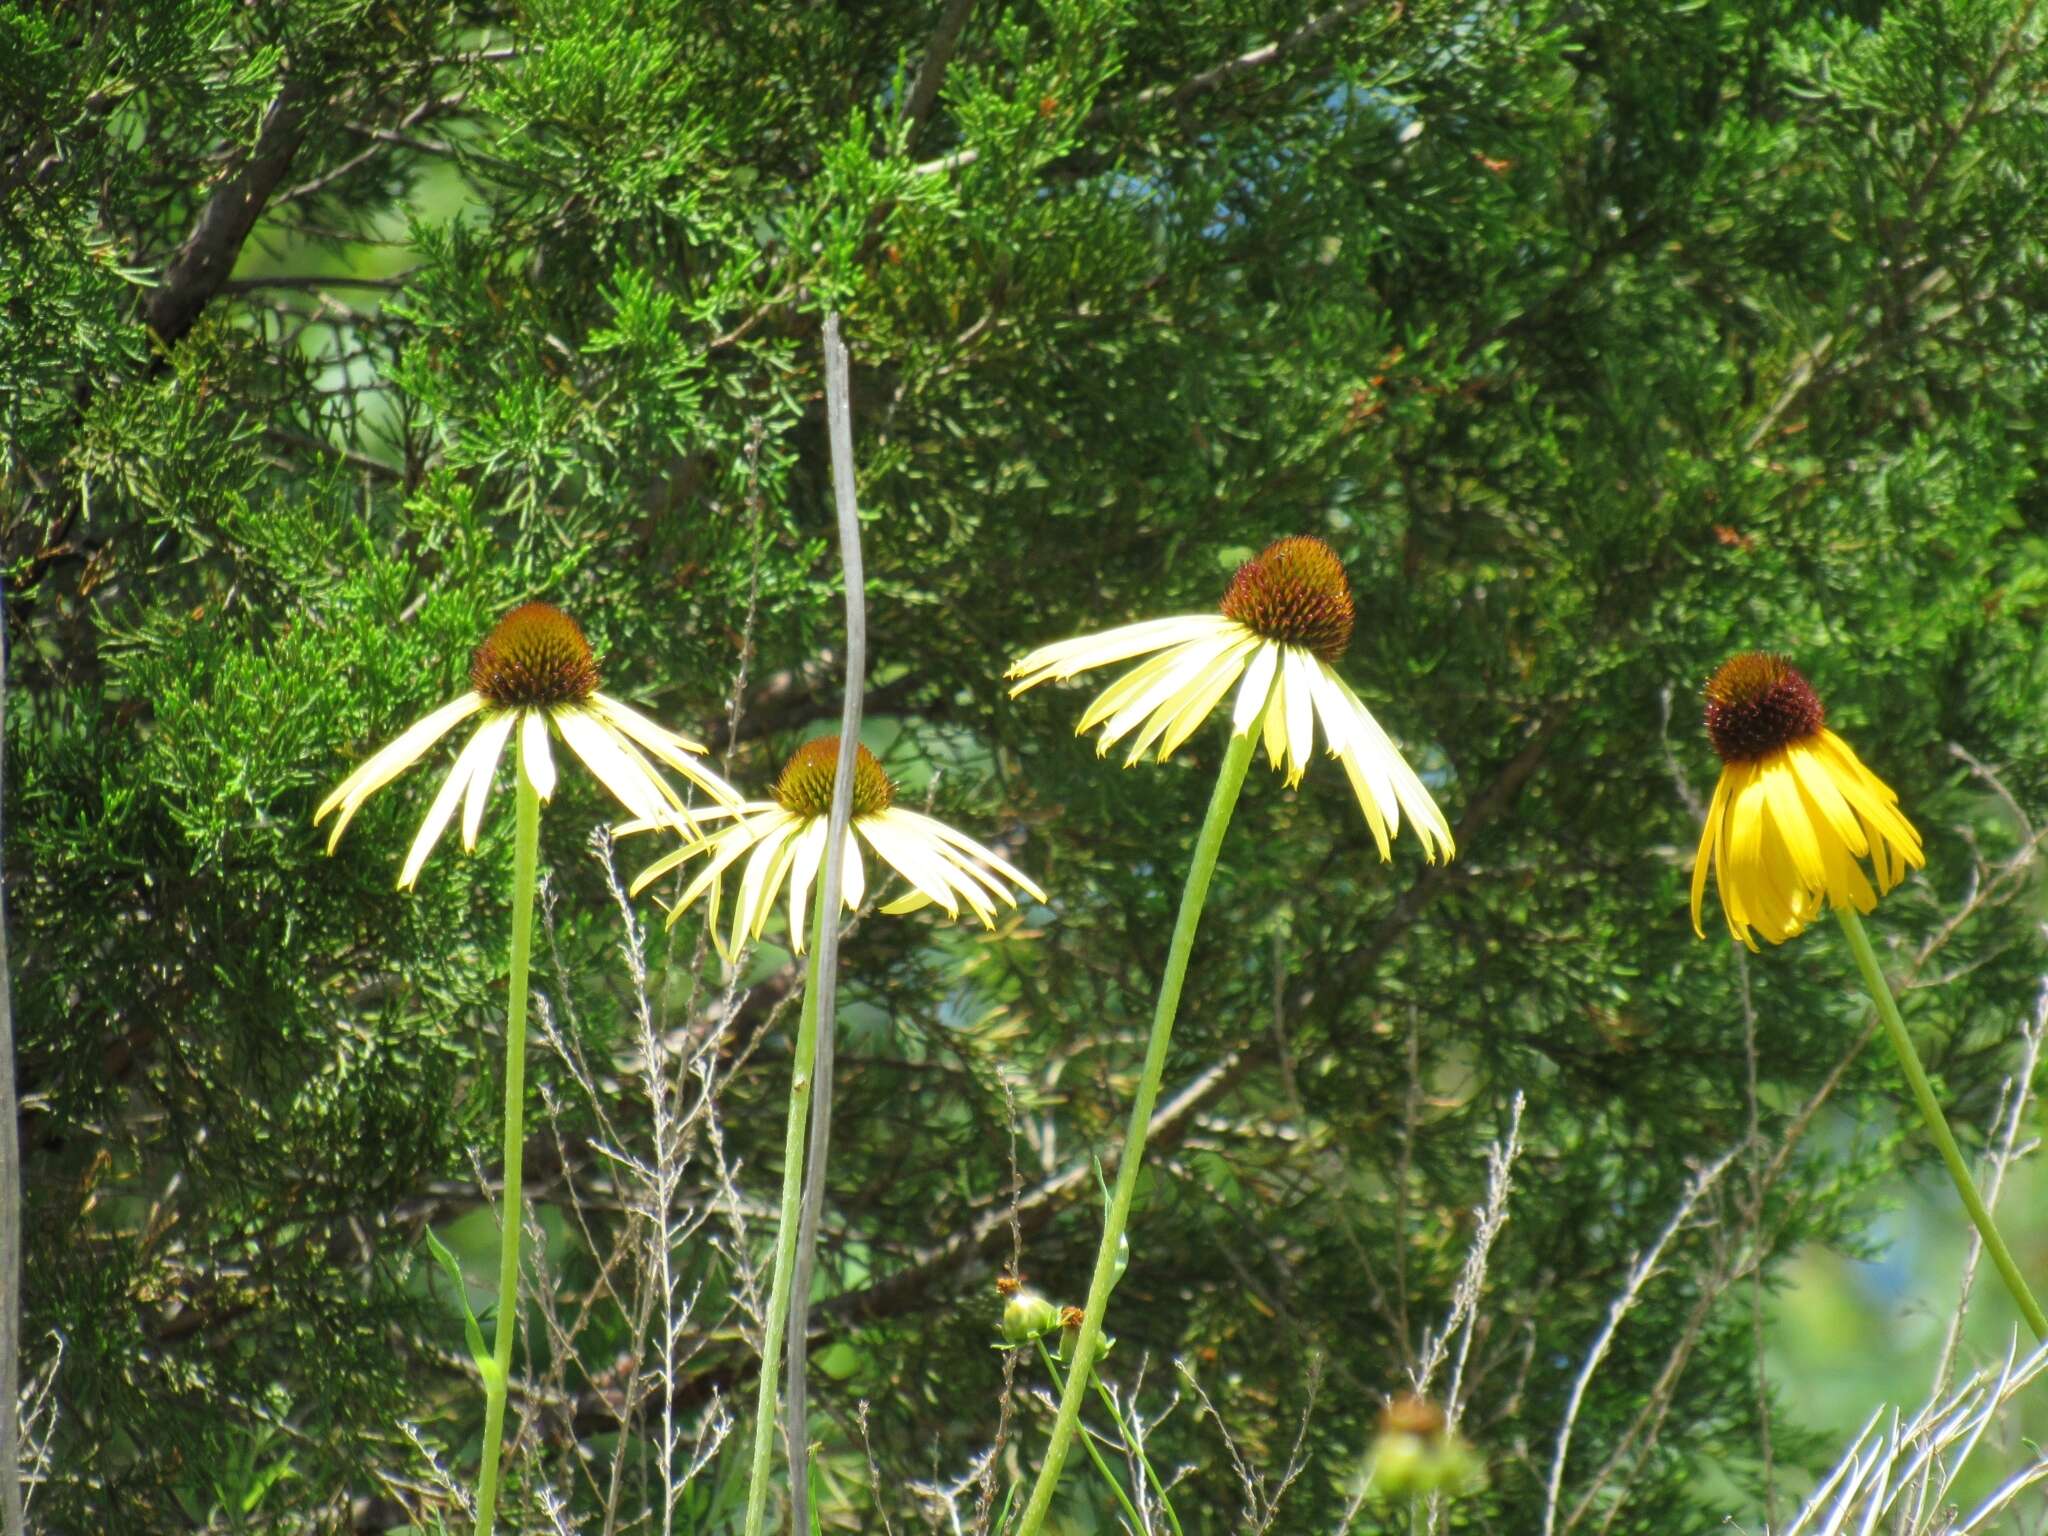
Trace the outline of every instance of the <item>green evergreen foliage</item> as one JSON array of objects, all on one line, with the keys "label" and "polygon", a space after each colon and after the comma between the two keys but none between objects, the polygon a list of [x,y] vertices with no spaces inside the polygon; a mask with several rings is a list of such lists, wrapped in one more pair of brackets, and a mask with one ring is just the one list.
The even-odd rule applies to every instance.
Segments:
[{"label": "green evergreen foliage", "polygon": [[[1689,930],[1686,881],[1715,762],[1696,724],[1697,685],[1733,649],[1789,651],[1925,833],[1929,865],[1871,920],[1966,1147],[1980,1145],[2043,969],[2030,838],[2048,803],[2048,553],[2043,18],[2030,0],[1838,7],[1728,0],[1665,7],[1211,0],[1184,7],[557,0],[529,5],[152,0],[0,7],[0,531],[11,649],[5,857],[24,1114],[27,1364],[64,1342],[53,1458],[33,1510],[49,1531],[383,1530],[476,1451],[477,1405],[456,1308],[422,1238],[479,1233],[498,1103],[512,807],[503,775],[474,855],[444,845],[410,894],[392,883],[449,747],[371,800],[330,859],[311,811],[361,756],[464,687],[470,649],[513,602],[545,596],[585,624],[612,693],[711,745],[750,794],[838,714],[840,605],[821,412],[820,316],[839,306],[852,352],[873,661],[866,738],[917,801],[1020,862],[1054,897],[998,929],[870,916],[845,944],[838,1111],[812,1356],[817,1483],[827,1529],[917,1529],[916,1481],[951,1481],[1001,1432],[998,1486],[1033,1468],[1045,1421],[993,1352],[1017,1189],[1023,1270],[1055,1302],[1080,1301],[1101,1217],[1088,1158],[1114,1156],[1184,866],[1224,738],[1214,722],[1170,763],[1124,770],[1073,738],[1078,686],[1007,698],[1002,669],[1031,646],[1122,621],[1212,608],[1233,566],[1282,533],[1319,533],[1346,559],[1361,616],[1343,671],[1427,778],[1460,834],[1456,863],[1428,871],[1406,838],[1383,866],[1334,763],[1290,790],[1256,765],[1223,853],[1166,1080],[1199,1101],[1155,1135],[1104,1370],[1155,1416],[1183,1359],[1216,1410],[1182,1404],[1150,1441],[1189,1532],[1253,1529],[1224,1441],[1277,1484],[1321,1373],[1277,1531],[1336,1529],[1385,1402],[1445,1316],[1515,1094],[1526,1146],[1472,1341],[1464,1430],[1489,1468],[1447,1529],[1533,1532],[1572,1381],[1627,1274],[1703,1165],[1745,1147],[1670,1247],[1585,1392],[1563,1483],[1560,1528],[1665,1536],[1760,1524],[1768,1442],[1782,1511],[1827,1451],[1758,1375],[1754,1309],[1800,1244],[1868,1245],[1876,1183],[1926,1153],[1829,928],[1753,958]],[[601,1297],[628,1220],[603,1145],[648,1130],[629,1085],[638,1029],[618,910],[584,836],[614,808],[568,766],[541,826],[552,901],[537,979],[604,1093],[534,1046],[529,1180],[555,1295]],[[534,1315],[520,1357],[566,1392],[526,1401],[511,1528],[539,1530],[543,1480],[595,1531],[619,1434],[603,1386],[644,1336],[603,1307],[569,1338]],[[625,1529],[657,1529],[659,1396],[691,1430],[753,1386],[724,1217],[676,1250],[684,1285],[705,1287],[670,1391],[641,1401],[625,1436]],[[723,1131],[758,1250],[779,1160],[796,965],[770,946],[718,1051]],[[667,939],[643,901],[662,1027],[708,1029],[720,985],[691,915]],[[738,1439],[677,1506],[677,1529],[729,1528]],[[1110,1495],[1077,1456],[1062,1508],[1074,1532],[1117,1529]],[[2009,1235],[2040,1273],[2048,1229],[2019,1210]]]}]

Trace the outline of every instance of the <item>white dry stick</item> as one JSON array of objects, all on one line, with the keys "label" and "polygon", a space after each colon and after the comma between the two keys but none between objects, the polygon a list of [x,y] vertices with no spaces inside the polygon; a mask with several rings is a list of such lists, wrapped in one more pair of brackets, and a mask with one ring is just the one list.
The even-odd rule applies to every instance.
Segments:
[{"label": "white dry stick", "polygon": [[847,626],[846,669],[838,754],[817,898],[826,919],[819,925],[817,1023],[809,1133],[797,1248],[788,1307],[785,1434],[789,1465],[791,1530],[808,1532],[808,1436],[806,1395],[811,1281],[826,1179],[832,1106],[840,900],[843,854],[852,812],[852,794],[863,702],[866,655],[864,580],[853,454],[848,353],[842,341],[838,312],[829,310],[824,319],[823,342],[828,442],[842,564]]},{"label": "white dry stick", "polygon": [[1456,1430],[1462,1409],[1463,1378],[1493,1243],[1507,1218],[1513,1168],[1522,1149],[1520,1130],[1526,1098],[1519,1090],[1512,1099],[1507,1136],[1487,1147],[1488,1181],[1485,1202],[1480,1211],[1478,1226],[1453,1293],[1451,1309],[1440,1331],[1424,1335],[1421,1361],[1410,1377],[1417,1395],[1426,1397],[1446,1357],[1453,1334],[1458,1338],[1457,1355],[1451,1371],[1445,1405],[1447,1430]]},{"label": "white dry stick", "polygon": [[49,1335],[53,1348],[48,1360],[31,1381],[22,1387],[17,1403],[18,1419],[21,1441],[21,1499],[25,1520],[35,1492],[47,1476],[57,1422],[57,1405],[54,1388],[65,1350],[64,1337],[53,1330]]},{"label": "white dry stick", "polygon": [[1546,1488],[1542,1536],[1553,1536],[1563,1478],[1573,1429],[1589,1382],[1607,1352],[1620,1325],[1654,1274],[1665,1248],[1689,1220],[1699,1202],[1744,1148],[1739,1144],[1725,1152],[1689,1180],[1679,1205],[1650,1248],[1632,1262],[1622,1289],[1610,1305],[1607,1317],[1573,1383],[1557,1438]]},{"label": "white dry stick", "polygon": [[1903,1424],[1898,1408],[1876,1410],[1791,1523],[1773,1536],[1866,1536],[1891,1515],[1903,1536],[1988,1536],[1992,1523],[2022,1492],[2048,1480],[2048,1456],[2038,1455],[2000,1483],[1960,1520],[1949,1501],[1960,1472],[1987,1429],[2019,1393],[2048,1370],[2048,1343],[2017,1361],[2018,1338],[2015,1333],[2000,1367],[1977,1372],[1945,1398],[1938,1393]]},{"label": "white dry stick", "polygon": [[[2033,1017],[2021,1030],[2021,1060],[2004,1084],[1998,1112],[1994,1115],[1995,1147],[1987,1157],[1984,1196],[1986,1208],[1995,1212],[2008,1170],[2039,1143],[2019,1140],[2032,1099],[2032,1087],[2048,1028],[2048,974],[2039,983]],[[1962,1329],[1983,1252],[1982,1237],[1973,1227],[1969,1234],[1956,1303],[1948,1323],[1930,1391],[1936,1398],[1948,1390],[1961,1341]],[[1922,1470],[1915,1502],[1915,1518],[1927,1507],[1935,1468],[1931,1464]],[[2048,938],[2048,924],[2042,924],[2042,935]]]},{"label": "white dry stick", "polygon": [[[18,1380],[21,1309],[21,1177],[11,998],[5,928],[4,901],[0,901],[0,1526],[7,1536],[23,1536],[25,1511],[20,1473],[21,1426],[18,1421]],[[5,677],[4,645],[0,645],[0,717],[4,717]],[[4,636],[4,604],[0,604],[0,636]]]},{"label": "white dry stick", "polygon": [[988,1473],[997,1451],[991,1447],[982,1451],[970,1461],[964,1474],[948,1484],[908,1482],[908,1489],[928,1504],[931,1523],[937,1527],[942,1520],[948,1536],[968,1536],[968,1518],[962,1508],[963,1503],[972,1504],[967,1495],[976,1492]]}]

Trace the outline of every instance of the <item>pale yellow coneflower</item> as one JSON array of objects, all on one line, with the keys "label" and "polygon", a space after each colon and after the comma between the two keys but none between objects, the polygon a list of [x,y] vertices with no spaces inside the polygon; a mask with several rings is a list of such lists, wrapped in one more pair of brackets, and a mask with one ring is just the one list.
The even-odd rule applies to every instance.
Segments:
[{"label": "pale yellow coneflower", "polygon": [[1455,852],[1451,828],[1425,786],[1333,665],[1349,645],[1356,614],[1344,567],[1328,543],[1308,536],[1279,539],[1236,570],[1216,614],[1182,616],[1144,622],[1039,648],[1012,666],[1013,694],[1100,666],[1149,656],[1096,697],[1080,720],[1077,733],[1100,727],[1099,752],[1130,734],[1127,768],[1154,747],[1162,761],[1191,736],[1235,686],[1231,733],[1193,854],[1168,950],[1126,1137],[1087,1296],[1071,1339],[1068,1372],[1043,1460],[1019,1523],[1019,1536],[1038,1536],[1044,1527],[1093,1371],[1109,1296],[1126,1258],[1123,1243],[1196,931],[1227,828],[1257,745],[1292,786],[1299,783],[1314,752],[1318,722],[1328,753],[1341,761],[1384,861],[1405,813],[1430,861]]},{"label": "pale yellow coneflower", "polygon": [[472,655],[469,691],[430,713],[360,765],[324,800],[314,815],[315,825],[339,809],[327,846],[331,853],[351,819],[371,795],[403,773],[454,727],[475,714],[483,719],[462,750],[423,819],[400,871],[398,886],[409,889],[461,802],[463,845],[473,850],[486,801],[504,746],[517,729],[517,752],[540,800],[550,799],[557,779],[550,746],[550,726],[631,815],[652,821],[689,814],[644,754],[650,754],[725,805],[738,803],[739,795],[694,757],[705,750],[701,744],[676,734],[598,690],[597,663],[576,620],[550,604],[530,601],[506,614]]},{"label": "pale yellow coneflower", "polygon": [[[694,857],[708,860],[669,911],[670,924],[709,892],[709,919],[714,939],[728,959],[761,935],[785,879],[789,882],[789,929],[795,953],[805,950],[808,894],[822,867],[839,745],[837,735],[810,740],[792,755],[776,783],[772,799],[706,808],[695,813],[700,823],[730,817],[729,824],[691,840],[650,864],[633,882],[633,894]],[[993,927],[996,904],[1015,906],[1012,884],[1044,902],[1046,893],[1027,876],[992,851],[933,818],[894,805],[895,787],[871,751],[857,746],[851,816],[845,839],[841,887],[845,908],[857,911],[866,889],[862,841],[910,883],[911,891],[880,909],[894,915],[935,903],[955,918],[964,904],[987,927]],[[729,935],[719,932],[719,914],[726,872],[746,857]],[[619,827],[620,834],[648,830],[658,824],[642,819]]]},{"label": "pale yellow coneflower", "polygon": [[[419,828],[398,877],[399,888],[410,887],[462,801],[464,847],[473,849],[500,756],[515,731],[515,824],[511,886],[511,938],[507,985],[499,1285],[494,1337],[487,1353],[464,1301],[473,1353],[485,1393],[485,1420],[476,1498],[478,1536],[491,1536],[495,1520],[504,1421],[516,1326],[521,1232],[525,1031],[537,873],[540,807],[557,784],[550,743],[551,727],[611,793],[634,815],[687,826],[690,813],[643,753],[649,753],[725,804],[740,796],[690,756],[704,749],[597,691],[597,663],[578,624],[545,602],[528,602],[505,615],[472,655],[470,691],[428,714],[359,766],[315,811],[315,825],[339,809],[327,848],[331,854],[348,823],[371,795],[405,771],[454,727],[476,714],[483,722],[458,755]],[[427,1244],[460,1284],[459,1265],[428,1231]]]},{"label": "pale yellow coneflower", "polygon": [[1328,753],[1342,763],[1384,861],[1405,810],[1430,861],[1455,852],[1451,829],[1430,794],[1374,717],[1332,665],[1348,647],[1356,614],[1343,565],[1325,542],[1313,537],[1282,537],[1236,570],[1217,612],[1147,621],[1041,647],[1011,666],[1013,696],[1043,683],[1140,656],[1152,656],[1099,694],[1081,717],[1076,734],[1101,726],[1099,753],[1131,734],[1126,767],[1154,748],[1162,761],[1190,737],[1236,684],[1231,731],[1241,737],[1258,728],[1271,766],[1285,769],[1289,787],[1299,783],[1313,754],[1318,721]]}]

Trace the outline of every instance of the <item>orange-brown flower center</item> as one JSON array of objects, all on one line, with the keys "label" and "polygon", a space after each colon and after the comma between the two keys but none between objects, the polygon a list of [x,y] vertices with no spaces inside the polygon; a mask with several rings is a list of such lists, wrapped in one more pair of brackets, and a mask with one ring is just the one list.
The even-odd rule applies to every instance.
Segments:
[{"label": "orange-brown flower center", "polygon": [[1445,1430],[1447,1419],[1442,1408],[1412,1392],[1401,1392],[1388,1401],[1380,1416],[1381,1432],[1404,1433],[1431,1439]]},{"label": "orange-brown flower center", "polygon": [[1752,651],[1732,657],[1719,668],[1705,686],[1705,727],[1715,749],[1725,762],[1751,761],[1816,735],[1825,723],[1825,708],[1807,680],[1782,656]]},{"label": "orange-brown flower center", "polygon": [[1327,662],[1336,662],[1347,648],[1354,622],[1354,607],[1344,567],[1328,544],[1315,537],[1295,536],[1279,539],[1236,570],[1220,606],[1224,615],[1265,637],[1304,648]]},{"label": "orange-brown flower center", "polygon": [[551,604],[536,601],[524,604],[507,613],[473,654],[470,672],[471,687],[490,704],[502,708],[545,707],[581,703],[597,690],[599,679],[595,658],[577,622]]},{"label": "orange-brown flower center", "polygon": [[[829,816],[839,750],[839,736],[833,735],[808,741],[792,755],[774,786],[774,798],[787,811],[797,816],[822,818]],[[884,811],[893,803],[894,786],[876,758],[865,746],[857,746],[852,797],[852,816],[859,817]]]}]

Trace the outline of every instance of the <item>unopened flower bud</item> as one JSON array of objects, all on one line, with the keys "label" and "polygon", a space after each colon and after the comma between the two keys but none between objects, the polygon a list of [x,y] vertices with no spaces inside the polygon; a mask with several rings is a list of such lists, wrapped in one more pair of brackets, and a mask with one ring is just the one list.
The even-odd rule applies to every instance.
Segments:
[{"label": "unopened flower bud", "polygon": [[1060,1324],[1059,1310],[1041,1294],[1026,1287],[1019,1287],[1006,1300],[1002,1314],[1001,1331],[1006,1343],[1020,1345],[1051,1331]]},{"label": "unopened flower bud", "polygon": [[1477,1454],[1463,1437],[1448,1429],[1444,1413],[1439,1407],[1412,1393],[1402,1393],[1390,1400],[1380,1417],[1379,1431],[1370,1454],[1371,1486],[1376,1493],[1389,1498],[1416,1498],[1439,1494],[1453,1498],[1479,1485],[1485,1471]]}]

